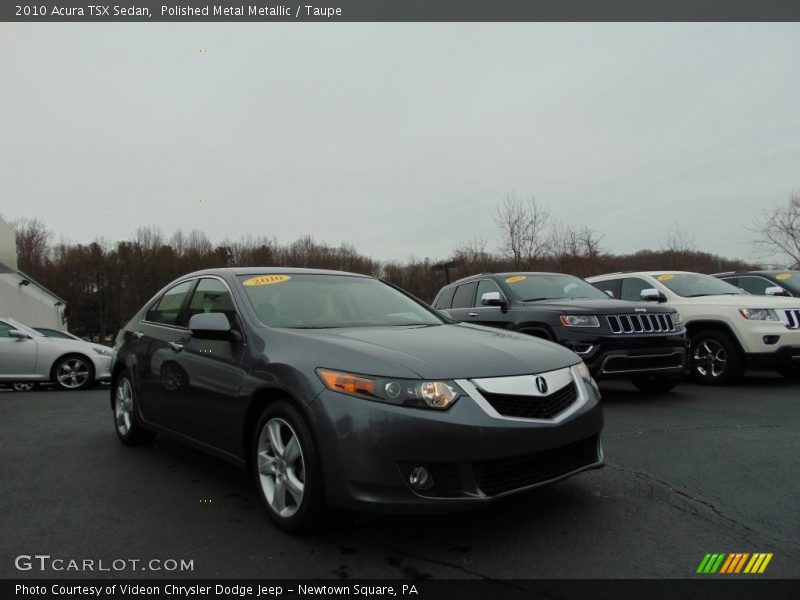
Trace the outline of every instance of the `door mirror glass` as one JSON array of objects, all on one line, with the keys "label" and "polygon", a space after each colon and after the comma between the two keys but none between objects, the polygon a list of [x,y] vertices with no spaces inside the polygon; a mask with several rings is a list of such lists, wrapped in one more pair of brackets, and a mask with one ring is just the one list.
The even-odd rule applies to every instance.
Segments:
[{"label": "door mirror glass", "polygon": [[666,301],[666,296],[658,290],[654,288],[647,288],[640,291],[640,300],[647,302],[662,302]]},{"label": "door mirror glass", "polygon": [[480,302],[482,306],[498,306],[502,307],[507,305],[507,302],[500,292],[487,292],[482,294]]},{"label": "door mirror glass", "polygon": [[779,286],[772,286],[766,288],[764,294],[771,296],[791,296],[786,290]]},{"label": "door mirror glass", "polygon": [[218,313],[211,312],[207,313],[200,313],[192,316],[189,322],[189,327],[194,337],[201,339],[219,339],[226,340],[232,338],[231,326],[228,319],[224,313]]}]

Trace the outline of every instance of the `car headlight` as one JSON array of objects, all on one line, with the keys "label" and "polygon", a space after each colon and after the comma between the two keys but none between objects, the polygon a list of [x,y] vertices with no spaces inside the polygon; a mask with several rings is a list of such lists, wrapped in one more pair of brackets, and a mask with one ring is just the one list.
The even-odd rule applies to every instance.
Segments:
[{"label": "car headlight", "polygon": [[586,364],[582,361],[576,365],[576,369],[582,378],[586,383],[591,383],[592,379],[590,372]]},{"label": "car headlight", "polygon": [[397,405],[421,408],[446,410],[464,393],[453,381],[419,380],[374,377],[319,368],[316,372],[327,388],[336,392]]},{"label": "car headlight", "polygon": [[764,309],[756,309],[740,308],[739,313],[746,319],[760,321],[778,321],[780,320],[775,310],[763,308]]},{"label": "car headlight", "polygon": [[599,321],[596,315],[561,315],[560,318],[561,323],[566,327],[599,327]]},{"label": "car headlight", "polygon": [[677,326],[681,324],[682,322],[682,318],[679,312],[675,312],[670,314],[670,316],[674,325]]},{"label": "car headlight", "polygon": [[113,354],[112,353],[111,349],[103,347],[93,347],[93,349],[96,353],[101,355],[104,356],[110,356]]}]

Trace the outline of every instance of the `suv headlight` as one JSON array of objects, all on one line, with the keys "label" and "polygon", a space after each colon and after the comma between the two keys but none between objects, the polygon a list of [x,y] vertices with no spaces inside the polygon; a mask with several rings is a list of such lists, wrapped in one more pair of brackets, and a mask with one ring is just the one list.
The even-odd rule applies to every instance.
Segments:
[{"label": "suv headlight", "polygon": [[745,319],[759,321],[778,321],[780,320],[775,310],[763,308],[761,309],[756,309],[740,308],[739,312]]},{"label": "suv headlight", "polygon": [[446,410],[464,393],[453,381],[428,381],[375,377],[319,368],[316,372],[327,388],[340,393],[372,400],[410,407]]},{"label": "suv headlight", "polygon": [[596,315],[562,315],[559,317],[563,326],[568,327],[599,327],[599,321]]}]

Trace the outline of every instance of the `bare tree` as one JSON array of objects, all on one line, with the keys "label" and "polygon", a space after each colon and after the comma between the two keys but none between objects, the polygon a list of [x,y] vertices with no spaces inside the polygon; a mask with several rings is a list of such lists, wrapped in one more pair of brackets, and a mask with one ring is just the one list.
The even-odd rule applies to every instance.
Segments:
[{"label": "bare tree", "polygon": [[514,265],[518,267],[535,262],[546,256],[549,248],[549,241],[546,229],[550,216],[548,210],[537,203],[533,195],[529,195],[525,200],[511,193],[496,207],[495,221],[501,231],[501,244],[499,248],[501,255],[513,261]]},{"label": "bare tree", "polygon": [[51,249],[50,243],[53,235],[45,223],[37,218],[30,219],[21,218],[12,222],[11,226],[15,233],[19,266],[20,270],[38,279],[46,267]]},{"label": "bare tree", "polygon": [[671,230],[667,234],[664,240],[664,250],[681,254],[687,254],[698,251],[697,249],[694,236],[691,235],[676,222]]},{"label": "bare tree", "polygon": [[783,205],[776,204],[771,208],[764,211],[753,227],[748,229],[758,236],[754,241],[754,245],[766,253],[783,256],[790,267],[800,268],[800,191],[792,193],[787,203]]}]

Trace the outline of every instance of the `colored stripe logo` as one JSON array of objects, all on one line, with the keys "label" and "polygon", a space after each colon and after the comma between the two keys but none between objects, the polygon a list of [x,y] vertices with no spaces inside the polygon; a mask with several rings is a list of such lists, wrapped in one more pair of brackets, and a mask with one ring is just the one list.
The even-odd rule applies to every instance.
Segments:
[{"label": "colored stripe logo", "polygon": [[773,557],[773,553],[707,553],[696,570],[697,574],[738,574],[742,573],[747,574],[762,574]]}]

